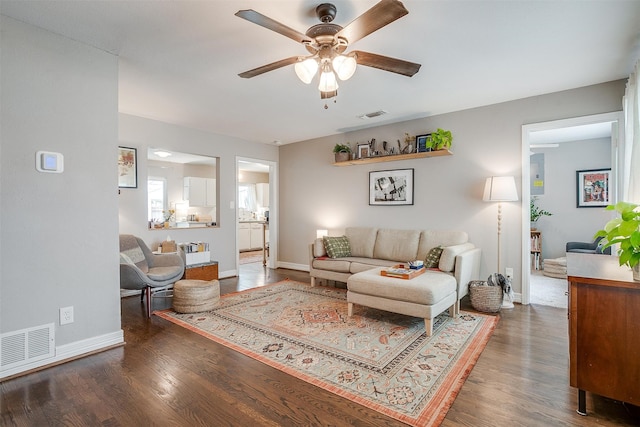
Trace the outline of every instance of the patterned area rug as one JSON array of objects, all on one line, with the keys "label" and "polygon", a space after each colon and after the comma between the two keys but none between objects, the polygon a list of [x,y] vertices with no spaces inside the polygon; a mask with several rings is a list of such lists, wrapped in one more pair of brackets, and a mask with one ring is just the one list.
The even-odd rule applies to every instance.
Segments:
[{"label": "patterned area rug", "polygon": [[284,282],[223,296],[217,308],[208,312],[193,314],[178,314],[171,311],[155,312],[159,316],[296,377],[411,425],[420,426],[440,424],[488,340],[497,322],[497,317],[463,311],[457,319],[450,319],[446,313],[437,317],[432,338],[426,336],[422,319],[356,306],[353,317],[347,317],[346,289],[315,287],[292,281]]}]

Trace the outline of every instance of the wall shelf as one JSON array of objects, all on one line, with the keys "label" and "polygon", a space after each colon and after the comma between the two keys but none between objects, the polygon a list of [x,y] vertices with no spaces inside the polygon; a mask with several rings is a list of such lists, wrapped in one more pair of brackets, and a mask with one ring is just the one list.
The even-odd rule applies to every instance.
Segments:
[{"label": "wall shelf", "polygon": [[406,154],[391,155],[350,160],[342,162],[334,162],[333,166],[349,166],[362,164],[366,164],[414,159],[430,157],[436,157],[452,155],[452,152],[446,149],[434,151]]}]

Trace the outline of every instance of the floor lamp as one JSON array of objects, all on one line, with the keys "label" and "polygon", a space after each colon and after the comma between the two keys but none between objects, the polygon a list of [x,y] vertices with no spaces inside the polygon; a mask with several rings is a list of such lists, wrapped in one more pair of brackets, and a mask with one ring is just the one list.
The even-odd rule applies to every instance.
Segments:
[{"label": "floor lamp", "polygon": [[[509,201],[517,201],[518,197],[516,188],[515,179],[513,176],[494,177],[496,176],[487,178],[485,185],[483,197],[483,201],[490,202],[498,202],[497,229],[497,257],[498,273],[502,274],[501,269],[501,232],[502,210],[501,203]],[[512,302],[505,301],[503,307],[508,308],[513,307]]]}]

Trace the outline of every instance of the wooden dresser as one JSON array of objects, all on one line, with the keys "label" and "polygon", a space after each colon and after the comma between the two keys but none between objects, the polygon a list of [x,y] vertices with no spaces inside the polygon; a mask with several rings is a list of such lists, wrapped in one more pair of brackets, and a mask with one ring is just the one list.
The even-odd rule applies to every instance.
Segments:
[{"label": "wooden dresser", "polygon": [[578,388],[578,413],[586,415],[585,391],[635,405],[640,405],[640,283],[627,281],[569,276],[569,330],[570,352],[570,386]]}]

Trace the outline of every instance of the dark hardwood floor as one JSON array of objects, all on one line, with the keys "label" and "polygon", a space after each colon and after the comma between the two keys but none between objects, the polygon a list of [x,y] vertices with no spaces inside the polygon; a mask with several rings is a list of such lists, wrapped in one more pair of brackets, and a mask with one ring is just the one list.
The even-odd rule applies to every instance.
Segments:
[{"label": "dark hardwood floor", "polygon": [[[127,345],[0,383],[1,426],[146,426],[400,426],[404,424],[292,377],[155,316],[148,320],[138,296],[122,299],[122,324]],[[567,310],[549,307],[516,305],[513,310],[503,310],[495,332],[443,422],[442,426],[589,426],[640,425],[640,412],[637,408],[587,393],[588,417],[577,415],[577,391],[568,386]],[[228,293],[278,281],[287,278],[309,283],[309,274],[290,270],[270,270],[257,263],[241,266],[240,278],[221,279],[221,293]],[[154,299],[154,310],[170,306],[170,300]]]}]

